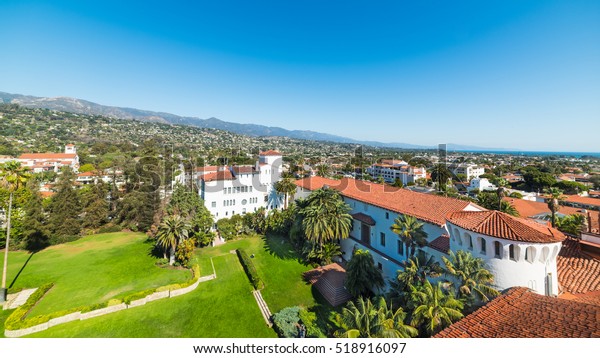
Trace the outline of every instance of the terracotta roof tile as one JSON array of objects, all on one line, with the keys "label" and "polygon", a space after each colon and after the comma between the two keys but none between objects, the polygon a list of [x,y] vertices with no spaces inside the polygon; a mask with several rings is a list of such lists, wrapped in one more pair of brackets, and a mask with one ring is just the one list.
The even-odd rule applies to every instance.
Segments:
[{"label": "terracotta roof tile", "polygon": [[371,226],[374,226],[376,222],[375,221],[372,217],[363,213],[356,213],[350,215],[355,219],[364,223]]},{"label": "terracotta roof tile", "polygon": [[373,205],[398,213],[410,215],[424,221],[443,226],[448,215],[455,212],[465,210],[486,210],[469,202],[435,195],[420,193],[394,187],[384,184],[379,184],[348,178],[337,180],[315,176],[295,181],[297,186],[310,190],[316,190],[326,185],[340,192],[343,196]]},{"label": "terracotta roof tile", "polygon": [[274,150],[267,150],[269,151],[261,152],[258,154],[261,156],[279,156],[283,155],[279,152]]},{"label": "terracotta roof tile", "polygon": [[498,211],[486,211],[484,212],[458,212],[454,213],[448,217],[448,221],[462,228],[478,233],[495,237],[516,241],[540,243],[550,243],[563,241],[566,237],[563,233],[553,228],[539,224],[532,220],[514,217]]},{"label": "terracotta roof tile", "polygon": [[584,197],[576,195],[567,195],[562,201],[568,202],[577,203],[588,205],[591,205],[600,207],[600,199],[596,198],[588,197]]},{"label": "terracotta roof tile", "polygon": [[438,237],[427,244],[427,246],[431,247],[431,248],[443,253],[447,254],[450,250],[450,238],[447,234],[443,234]]},{"label": "terracotta roof tile", "polygon": [[24,153],[17,159],[27,160],[31,160],[31,159],[35,160],[46,159],[56,159],[54,160],[63,159],[72,159],[76,158],[77,154],[55,153]]},{"label": "terracotta roof tile", "polygon": [[562,290],[574,294],[581,294],[590,292],[600,290],[600,261],[587,254],[582,252],[578,242],[574,239],[569,238],[563,242],[562,248],[557,257],[558,282]]},{"label": "terracotta roof tile", "polygon": [[228,170],[223,170],[225,171],[219,171],[211,173],[206,174],[200,177],[203,181],[208,182],[218,180],[233,180],[234,178],[233,174]]},{"label": "terracotta roof tile", "polygon": [[[513,205],[521,217],[530,217],[546,213],[550,215],[550,211],[546,203],[538,202],[529,200],[506,197],[502,199]],[[587,217],[591,217],[591,224],[592,228],[597,229],[599,228],[599,215],[598,211],[592,210],[587,210],[587,213],[583,213],[581,208],[577,208],[563,205],[559,209],[558,213],[565,215],[572,215],[577,214],[584,215]]]},{"label": "terracotta roof tile", "polygon": [[233,166],[232,169],[236,174],[250,174],[256,171],[255,170],[252,166]]},{"label": "terracotta roof tile", "polygon": [[593,305],[575,301],[539,295],[523,287],[513,287],[481,308],[433,336],[437,338],[518,338],[522,337],[541,338],[575,338],[600,337],[600,306]]},{"label": "terracotta roof tile", "polygon": [[198,167],[196,168],[196,172],[215,172],[218,170],[218,166],[201,166],[203,167]]}]

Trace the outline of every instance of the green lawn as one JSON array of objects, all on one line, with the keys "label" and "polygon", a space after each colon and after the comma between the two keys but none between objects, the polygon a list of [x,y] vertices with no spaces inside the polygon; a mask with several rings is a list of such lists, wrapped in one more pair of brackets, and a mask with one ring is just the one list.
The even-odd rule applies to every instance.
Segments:
[{"label": "green lawn", "polygon": [[217,274],[217,279],[201,283],[197,289],[188,294],[173,298],[160,300],[138,307],[83,321],[67,323],[30,336],[31,337],[199,337],[276,337],[274,331],[267,326],[251,293],[252,288],[236,256],[231,253],[213,258]]},{"label": "green lawn", "polygon": [[[129,294],[146,289],[188,280],[191,276],[190,271],[164,268],[160,268],[155,265],[156,259],[149,254],[153,245],[145,241],[146,235],[137,233],[109,233],[89,236],[76,241],[51,247],[32,255],[26,252],[9,252],[9,271],[7,284],[14,289],[38,287],[46,283],[52,282],[56,284],[30,313],[30,315],[44,314],[80,306],[103,302],[113,298],[121,298]],[[1,256],[0,265],[4,262]]]}]

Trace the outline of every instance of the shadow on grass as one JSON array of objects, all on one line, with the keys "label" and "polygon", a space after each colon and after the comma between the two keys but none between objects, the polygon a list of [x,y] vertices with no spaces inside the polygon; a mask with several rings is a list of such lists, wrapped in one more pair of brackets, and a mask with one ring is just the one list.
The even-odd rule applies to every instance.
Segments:
[{"label": "shadow on grass", "polygon": [[35,253],[36,252],[32,252],[27,259],[16,275],[11,283],[8,288],[12,288],[16,282],[18,278],[28,264],[31,259]]},{"label": "shadow on grass", "polygon": [[313,285],[311,288],[311,292],[316,303],[315,305],[309,308],[309,311],[314,312],[317,317],[317,324],[322,331],[329,337],[333,337],[334,332],[341,328],[338,322],[337,317],[342,311],[345,304],[340,305],[336,307],[331,306],[319,291]]},{"label": "shadow on grass", "polygon": [[287,239],[282,236],[276,235],[263,235],[264,247],[265,251],[271,255],[283,260],[297,260],[299,263],[306,264],[300,256],[294,249]]}]

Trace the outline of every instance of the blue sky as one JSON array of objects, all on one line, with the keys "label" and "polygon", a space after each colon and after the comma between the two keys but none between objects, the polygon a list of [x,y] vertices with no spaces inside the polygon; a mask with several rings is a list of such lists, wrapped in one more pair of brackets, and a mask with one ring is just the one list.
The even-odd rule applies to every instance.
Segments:
[{"label": "blue sky", "polygon": [[0,2],[0,91],[43,96],[72,96],[108,105],[125,106],[193,116],[325,132],[359,139],[431,145],[449,143],[534,150],[600,151],[600,1],[338,1],[334,0],[262,1],[149,1],[127,4],[123,1],[4,1]]}]

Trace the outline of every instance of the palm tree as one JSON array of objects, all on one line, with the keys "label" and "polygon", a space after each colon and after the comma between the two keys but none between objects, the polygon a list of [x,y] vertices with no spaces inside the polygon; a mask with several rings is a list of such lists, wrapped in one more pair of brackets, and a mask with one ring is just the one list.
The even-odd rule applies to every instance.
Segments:
[{"label": "palm tree", "polygon": [[355,296],[359,296],[369,294],[372,290],[380,288],[384,286],[384,280],[381,271],[375,267],[373,258],[369,252],[370,251],[358,249],[354,253],[351,259],[348,263],[346,271],[347,272],[345,286],[349,293]]},{"label": "palm tree", "polygon": [[500,178],[497,183],[498,187],[496,191],[498,198],[499,201],[498,206],[498,210],[502,212],[502,205],[503,199],[506,195],[507,191],[506,186],[508,185],[508,181],[504,178]]},{"label": "palm tree", "polygon": [[556,214],[560,209],[560,205],[559,200],[563,199],[563,192],[557,188],[553,187],[545,191],[550,197],[547,203],[548,207],[551,212],[551,219],[552,227],[556,227]]},{"label": "palm tree", "polygon": [[491,298],[499,295],[499,292],[491,286],[493,282],[494,277],[485,267],[483,259],[473,257],[470,252],[460,250],[455,253],[450,251],[450,258],[442,257],[445,267],[446,274],[457,279],[458,282],[457,293],[459,297],[463,298],[468,306],[471,306],[475,298],[483,302],[488,302]]},{"label": "palm tree", "polygon": [[432,335],[463,317],[462,313],[463,305],[461,301],[456,299],[453,294],[449,292],[445,292],[442,288],[443,283],[441,281],[434,287],[427,279],[423,285],[418,287],[412,286],[411,299],[412,303],[415,307],[412,316],[411,325],[417,327],[422,327],[428,335]]},{"label": "palm tree", "polygon": [[275,184],[275,190],[280,193],[284,194],[284,208],[285,210],[288,206],[288,195],[291,201],[294,199],[294,195],[296,191],[296,185],[292,179],[290,178],[284,178],[276,183]]},{"label": "palm tree", "polygon": [[9,198],[7,222],[7,233],[5,245],[5,251],[3,268],[2,283],[0,295],[0,302],[5,302],[7,295],[6,281],[7,275],[7,267],[10,238],[11,222],[13,195],[20,187],[24,186],[30,177],[30,174],[27,169],[22,167],[20,162],[16,161],[8,161],[0,169],[0,171],[2,178],[0,183],[10,191]]},{"label": "palm tree", "polygon": [[418,221],[415,217],[407,215],[399,215],[395,220],[394,224],[390,228],[393,232],[399,236],[402,241],[410,250],[410,256],[414,256],[417,247],[424,247],[427,243],[426,239],[427,235],[423,228],[423,223]]},{"label": "palm tree", "polygon": [[500,203],[500,211],[515,217],[519,217],[520,215],[518,211],[514,205],[509,202],[505,201],[502,200]]},{"label": "palm tree", "polygon": [[409,258],[405,263],[404,270],[398,271],[397,280],[395,283],[398,289],[403,291],[407,289],[408,287],[423,283],[429,277],[437,277],[441,274],[442,270],[439,264],[432,255],[429,255],[420,250],[416,255]]},{"label": "palm tree", "polygon": [[175,251],[179,243],[180,242],[187,239],[189,235],[190,226],[185,219],[178,215],[172,215],[164,218],[158,229],[157,236],[157,244],[162,247],[165,251],[169,250],[170,255],[169,264],[173,265],[175,257]]},{"label": "palm tree", "polygon": [[350,209],[348,205],[344,203],[339,193],[331,188],[315,190],[308,198],[306,207],[300,210],[303,217],[302,223],[304,228],[304,232],[307,239],[318,244],[321,250],[324,243],[346,238],[349,236],[351,225],[351,217],[349,213]]},{"label": "palm tree", "polygon": [[401,307],[394,311],[391,306],[387,305],[384,298],[380,297],[375,305],[370,299],[366,299],[360,296],[355,303],[351,301],[342,310],[341,319],[344,329],[338,335],[345,338],[408,338],[416,336],[418,332],[414,327],[404,324],[404,320],[406,316]]}]

